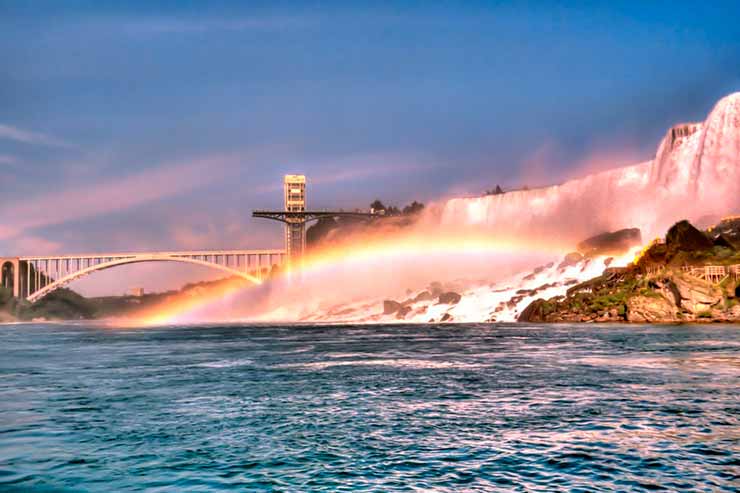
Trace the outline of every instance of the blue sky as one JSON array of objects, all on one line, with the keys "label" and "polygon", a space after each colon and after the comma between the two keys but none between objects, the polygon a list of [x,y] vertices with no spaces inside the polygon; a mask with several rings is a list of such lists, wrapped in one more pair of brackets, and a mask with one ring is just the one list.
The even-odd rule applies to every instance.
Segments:
[{"label": "blue sky", "polygon": [[249,218],[251,209],[280,206],[279,180],[284,173],[300,172],[309,175],[311,207],[364,207],[376,196],[394,204],[478,193],[499,183],[509,187],[556,182],[578,173],[596,159],[602,165],[616,166],[650,158],[667,127],[676,122],[703,118],[719,97],[740,89],[740,2],[437,2],[0,2],[0,254],[115,249],[254,247],[280,245],[280,228]]}]

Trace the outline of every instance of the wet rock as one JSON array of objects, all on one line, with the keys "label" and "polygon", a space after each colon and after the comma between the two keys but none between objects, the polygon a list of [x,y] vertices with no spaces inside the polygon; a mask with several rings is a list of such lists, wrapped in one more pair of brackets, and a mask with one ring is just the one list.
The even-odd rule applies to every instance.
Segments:
[{"label": "wet rock", "polygon": [[411,312],[412,308],[408,306],[403,306],[397,311],[396,315],[396,319],[404,319],[409,312]]},{"label": "wet rock", "polygon": [[578,264],[579,262],[583,260],[583,255],[578,252],[571,252],[566,255],[563,260],[558,266],[558,269],[564,269],[564,268]]},{"label": "wet rock", "polygon": [[626,309],[627,320],[631,322],[644,323],[667,322],[678,320],[678,308],[673,304],[661,296],[633,296],[627,300],[627,311]]},{"label": "wet rock", "polygon": [[546,302],[545,300],[540,298],[540,299],[535,300],[531,303],[522,311],[517,320],[521,322],[540,322],[544,321],[546,315],[544,309]]},{"label": "wet rock", "polygon": [[533,295],[539,292],[550,288],[559,286],[559,283],[555,282],[553,283],[548,283],[541,285],[534,289],[533,289],[531,294]]},{"label": "wet rock", "polygon": [[432,295],[434,297],[436,297],[443,293],[443,288],[440,282],[433,282],[429,285],[428,290]]},{"label": "wet rock", "polygon": [[450,291],[450,292],[441,293],[439,296],[438,303],[441,304],[455,304],[459,303],[461,299],[461,295],[455,292]]},{"label": "wet rock", "polygon": [[383,300],[383,314],[388,315],[396,313],[401,309],[403,305],[397,301],[391,300]]},{"label": "wet rock", "polygon": [[413,298],[413,303],[416,303],[422,301],[428,301],[433,299],[435,297],[428,291],[422,291]]},{"label": "wet rock", "polygon": [[611,232],[606,232],[589,238],[581,242],[577,246],[577,250],[585,256],[590,257],[605,255],[622,255],[628,252],[631,248],[641,245],[642,241],[640,229],[636,228],[629,228]]}]

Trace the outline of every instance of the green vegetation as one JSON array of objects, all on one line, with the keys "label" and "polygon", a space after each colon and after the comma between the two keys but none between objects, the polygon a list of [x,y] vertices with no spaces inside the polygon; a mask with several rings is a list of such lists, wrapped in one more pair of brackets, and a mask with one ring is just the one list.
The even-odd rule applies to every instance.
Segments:
[{"label": "green vegetation", "polygon": [[[636,263],[620,269],[606,269],[602,275],[568,288],[566,297],[547,300],[536,300],[521,313],[520,320],[533,321],[615,321],[619,320],[672,322],[698,320],[737,321],[740,301],[740,289],[738,281],[730,274],[716,285],[684,273],[683,267],[740,265],[740,219],[724,223],[719,233],[715,230],[700,231],[687,221],[681,221],[672,226],[667,233],[664,241],[656,241],[646,248]],[[608,233],[593,238],[608,238]]]},{"label": "green vegetation", "polygon": [[122,317],[144,308],[154,306],[164,301],[169,297],[180,293],[212,288],[223,283],[244,282],[239,278],[232,277],[218,280],[187,284],[180,289],[161,293],[149,293],[142,296],[115,296],[91,298],[86,298],[69,289],[63,288],[53,291],[35,303],[31,303],[25,300],[17,300],[12,295],[12,291],[6,288],[0,288],[0,322],[5,322],[19,320],[23,321],[42,320],[67,320],[96,319],[112,317]]},{"label": "green vegetation", "polygon": [[496,185],[495,189],[490,190],[486,190],[484,195],[498,195],[503,194],[505,193],[503,189],[498,185]]},{"label": "green vegetation", "polygon": [[54,291],[35,303],[31,304],[24,301],[19,305],[17,312],[19,319],[26,320],[31,320],[41,318],[45,319],[64,320],[87,319],[95,318],[96,310],[95,304],[70,289],[62,288]]},{"label": "green vegetation", "polygon": [[377,232],[381,228],[385,228],[385,232],[390,232],[394,229],[398,230],[412,225],[423,211],[425,207],[423,203],[414,201],[400,209],[395,206],[387,206],[381,200],[377,199],[370,204],[370,209],[374,212],[385,217],[384,219],[352,218],[322,218],[308,228],[306,232],[306,241],[309,248],[337,239],[345,239],[357,234]]},{"label": "green vegetation", "polygon": [[401,209],[395,206],[385,206],[382,201],[376,198],[370,205],[371,210],[382,213],[388,216],[396,216],[403,215],[407,216],[411,215],[415,215],[423,211],[424,207],[424,204],[416,201],[414,201]]}]

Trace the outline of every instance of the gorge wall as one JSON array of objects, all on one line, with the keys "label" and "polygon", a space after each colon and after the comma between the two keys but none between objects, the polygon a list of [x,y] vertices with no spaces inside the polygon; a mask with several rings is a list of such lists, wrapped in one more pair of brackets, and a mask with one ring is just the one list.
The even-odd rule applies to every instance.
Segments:
[{"label": "gorge wall", "polygon": [[728,96],[719,101],[704,122],[677,125],[671,128],[661,142],[653,160],[591,175],[551,187],[472,198],[451,199],[442,205],[439,219],[444,227],[474,226],[517,234],[554,236],[576,240],[596,233],[630,227],[639,227],[646,239],[659,235],[676,221],[685,218],[701,225],[702,219],[740,212],[740,92]]}]

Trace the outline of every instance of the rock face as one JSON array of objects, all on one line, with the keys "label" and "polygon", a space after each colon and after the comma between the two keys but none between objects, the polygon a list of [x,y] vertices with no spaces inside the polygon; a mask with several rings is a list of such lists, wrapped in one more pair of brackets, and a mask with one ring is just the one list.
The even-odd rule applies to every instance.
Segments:
[{"label": "rock face", "polygon": [[731,216],[723,219],[718,223],[709,229],[709,234],[715,241],[715,245],[719,244],[723,246],[728,243],[736,250],[740,250],[740,216]]},{"label": "rock face", "polygon": [[678,320],[678,310],[676,306],[661,296],[635,296],[628,299],[626,313],[628,322],[647,323],[663,323]]},{"label": "rock face", "polygon": [[459,303],[461,299],[461,295],[455,292],[446,292],[439,295],[438,302],[440,304],[455,304]]},{"label": "rock face", "polygon": [[411,312],[412,308],[408,306],[403,306],[397,311],[396,315],[396,319],[404,319],[409,312]]},{"label": "rock face", "polygon": [[563,260],[558,266],[559,269],[563,269],[570,266],[578,264],[583,259],[583,255],[578,252],[571,252],[566,255]]},{"label": "rock face", "polygon": [[426,301],[431,300],[435,297],[428,291],[422,291],[413,298],[412,302],[415,303],[422,301]]},{"label": "rock face", "polygon": [[402,307],[401,303],[397,302],[393,300],[383,300],[383,314],[388,315],[398,312]]},{"label": "rock face", "polygon": [[579,243],[577,246],[578,251],[585,256],[592,257],[602,255],[621,255],[626,253],[632,248],[642,244],[642,238],[640,230],[637,228],[620,229],[614,232],[607,232],[589,238]]},{"label": "rock face", "polygon": [[686,220],[682,220],[673,225],[667,232],[665,242],[669,258],[679,251],[690,252],[710,249],[713,245],[712,240],[701,231],[696,228]]},{"label": "rock face", "polygon": [[694,315],[698,315],[708,311],[719,304],[723,299],[723,295],[721,289],[703,280],[681,275],[675,275],[673,280],[680,296],[680,307]]}]

